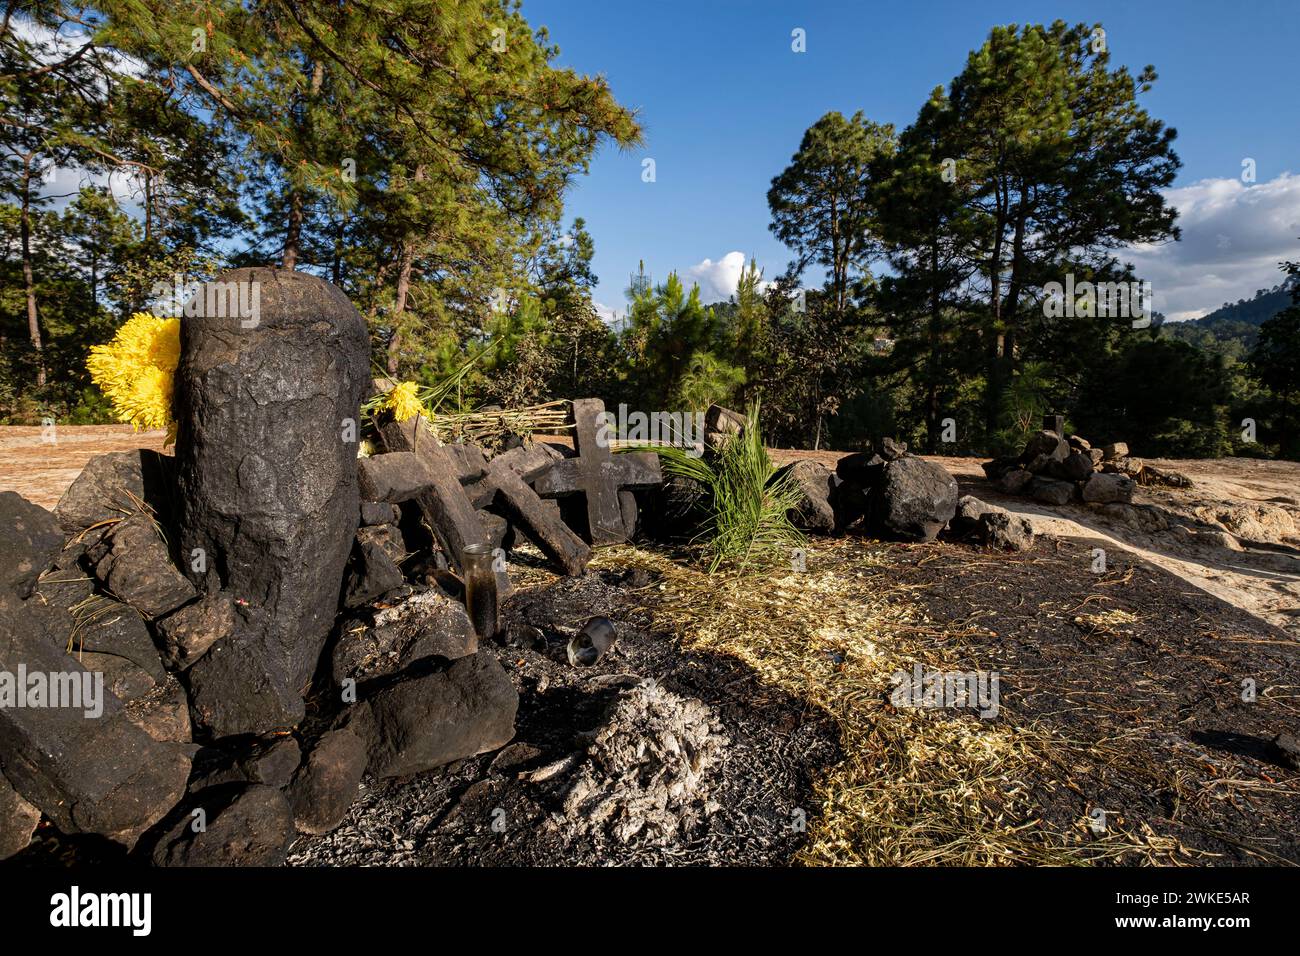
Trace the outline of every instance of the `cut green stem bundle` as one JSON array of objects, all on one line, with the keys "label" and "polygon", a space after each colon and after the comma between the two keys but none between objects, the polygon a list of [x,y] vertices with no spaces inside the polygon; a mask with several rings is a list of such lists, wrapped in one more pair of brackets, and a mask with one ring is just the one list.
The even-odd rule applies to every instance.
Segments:
[{"label": "cut green stem bundle", "polygon": [[767,453],[758,424],[759,405],[755,403],[748,411],[746,428],[727,439],[709,456],[698,456],[681,447],[655,447],[665,473],[698,482],[705,495],[709,516],[696,541],[702,543],[711,573],[728,564],[744,569],[752,563],[763,563],[776,559],[786,559],[805,543],[805,538],[789,519],[790,512],[799,504],[800,492],[790,475],[775,477],[776,469]]}]

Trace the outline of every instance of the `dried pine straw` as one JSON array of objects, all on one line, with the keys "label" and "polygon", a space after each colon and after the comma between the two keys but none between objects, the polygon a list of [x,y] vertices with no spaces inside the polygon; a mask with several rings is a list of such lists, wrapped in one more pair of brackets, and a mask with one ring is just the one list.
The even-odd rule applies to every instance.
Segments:
[{"label": "dried pine straw", "polygon": [[536,405],[516,408],[446,413],[439,412],[426,421],[443,442],[466,442],[495,447],[505,435],[510,434],[526,437],[539,432],[550,434],[563,432],[571,428],[567,401],[560,400]]},{"label": "dried pine straw", "polygon": [[809,865],[921,865],[1094,864],[1124,858],[1124,863],[1177,863],[1178,843],[1150,832],[1128,833],[1111,821],[1104,837],[1091,834],[1087,819],[1079,819],[1071,832],[1057,832],[1037,818],[1029,771],[1037,768],[1039,779],[1067,779],[1070,764],[1098,752],[1034,726],[981,720],[975,712],[897,708],[889,703],[890,675],[919,663],[934,669],[957,670],[954,651],[960,649],[962,632],[941,632],[921,618],[903,585],[885,583],[880,553],[848,538],[808,548],[806,573],[779,569],[742,575],[708,574],[650,550],[622,548],[600,554],[594,563],[638,564],[661,575],[653,608],[654,626],[678,634],[686,648],[734,656],[755,670],[762,680],[828,712],[838,725],[845,757],[814,786],[821,806],[797,862]]}]

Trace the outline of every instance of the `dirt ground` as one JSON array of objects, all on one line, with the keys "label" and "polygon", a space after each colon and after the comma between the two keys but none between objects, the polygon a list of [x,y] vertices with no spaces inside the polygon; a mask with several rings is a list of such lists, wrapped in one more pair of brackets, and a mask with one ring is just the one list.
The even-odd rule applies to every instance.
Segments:
[{"label": "dirt ground", "polygon": [[95,426],[55,426],[48,431],[40,427],[18,426],[0,426],[0,491],[11,490],[46,508],[52,508],[89,459],[99,454],[145,447],[162,451],[165,432],[161,430],[136,432],[128,425],[99,425]]},{"label": "dirt ground", "polygon": [[[370,781],[342,827],[326,837],[300,837],[289,854],[292,865],[544,865],[1023,864],[1050,863],[1215,865],[1300,864],[1300,776],[1273,755],[1268,741],[1300,720],[1300,654],[1283,633],[1146,563],[1122,555],[1104,576],[1091,572],[1088,543],[1047,539],[1035,552],[1007,556],[956,544],[907,545],[850,538],[810,542],[806,575],[777,570],[713,582],[699,570],[640,546],[603,550],[583,579],[560,579],[536,564],[510,567],[519,585],[506,618],[545,625],[546,645],[496,651],[522,694],[517,736],[511,747],[406,780]],[[718,715],[730,742],[721,768],[707,783],[721,809],[664,846],[569,837],[560,782],[528,783],[528,774],[573,752],[597,721],[613,677],[653,677],[674,693],[700,699]],[[890,702],[890,672],[914,663],[930,668],[995,671],[1001,675],[1000,712],[990,721],[970,711],[908,712]],[[614,654],[590,670],[566,666],[557,625],[574,629],[591,614],[609,615],[621,636]],[[748,621],[742,634],[728,618],[758,590],[765,595],[764,613],[739,612]],[[864,609],[876,626],[836,628]],[[1243,701],[1242,681],[1250,679],[1257,694]],[[808,615],[807,594],[818,593],[817,614]],[[807,830],[790,823],[806,813]]]},{"label": "dirt ground", "polygon": [[[1000,494],[986,482],[979,457],[927,457],[949,471],[958,481],[961,491],[1026,517],[1038,532],[1092,543],[1099,548],[1131,552],[1225,601],[1260,617],[1300,638],[1300,463],[1237,458],[1204,460],[1146,459],[1160,469],[1184,473],[1193,483],[1191,488],[1138,487],[1132,509],[1114,509],[1078,503],[1058,507],[1043,505],[1031,499]],[[773,460],[782,464],[803,458],[817,458],[832,467],[842,453],[780,449],[772,451]]]},{"label": "dirt ground", "polygon": [[[641,865],[771,866],[789,863],[806,837],[788,824],[799,809],[815,821],[814,780],[841,758],[833,719],[795,696],[766,685],[754,670],[731,656],[690,651],[676,634],[654,626],[658,575],[634,569],[639,553],[630,547],[600,551],[592,572],[578,579],[555,577],[533,553],[513,553],[510,572],[520,588],[504,607],[503,622],[514,625],[535,623],[546,643],[494,649],[521,694],[515,739],[507,748],[404,780],[368,781],[342,827],[327,836],[300,838],[290,850],[289,865]],[[561,812],[566,776],[529,784],[527,776],[585,747],[584,735],[596,727],[622,680],[650,677],[673,694],[704,701],[718,719],[727,740],[721,765],[708,781],[707,794],[718,808],[707,820],[671,842],[620,842],[607,835],[585,833]],[[596,614],[614,620],[619,636],[614,652],[589,669],[569,666],[564,650],[567,634]]]}]

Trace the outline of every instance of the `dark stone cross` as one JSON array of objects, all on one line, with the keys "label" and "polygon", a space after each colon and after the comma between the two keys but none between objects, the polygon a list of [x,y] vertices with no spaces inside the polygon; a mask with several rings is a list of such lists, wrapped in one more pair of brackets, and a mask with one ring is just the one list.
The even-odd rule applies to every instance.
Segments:
[{"label": "dark stone cross", "polygon": [[603,424],[604,406],[600,399],[580,399],[573,402],[576,457],[559,460],[534,480],[534,490],[543,497],[559,497],[582,492],[586,500],[588,541],[594,546],[610,545],[626,542],[629,536],[619,495],[632,489],[658,487],[663,483],[658,457],[655,453],[634,453],[612,454]]},{"label": "dark stone cross", "polygon": [[420,416],[415,416],[405,422],[388,421],[380,428],[380,439],[388,451],[413,453],[419,465],[423,466],[426,488],[417,495],[415,500],[449,562],[457,569],[461,569],[461,556],[466,545],[487,543],[487,535],[461,482],[463,459],[448,451],[448,446],[442,446]]}]

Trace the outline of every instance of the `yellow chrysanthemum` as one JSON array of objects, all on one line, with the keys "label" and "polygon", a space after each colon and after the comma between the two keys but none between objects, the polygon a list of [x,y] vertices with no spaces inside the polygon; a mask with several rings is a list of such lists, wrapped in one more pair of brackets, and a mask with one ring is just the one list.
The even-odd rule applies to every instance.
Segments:
[{"label": "yellow chrysanthemum", "polygon": [[406,381],[395,385],[386,395],[383,407],[392,413],[396,421],[403,422],[416,415],[429,416],[418,394],[419,386],[414,382]]},{"label": "yellow chrysanthemum", "polygon": [[132,424],[136,428],[168,428],[170,441],[174,436],[175,427],[172,417],[172,401],[175,371],[180,357],[180,321],[176,318],[159,318],[146,313],[134,313],[108,344],[91,347],[87,367],[92,379],[110,401],[120,421]]}]

